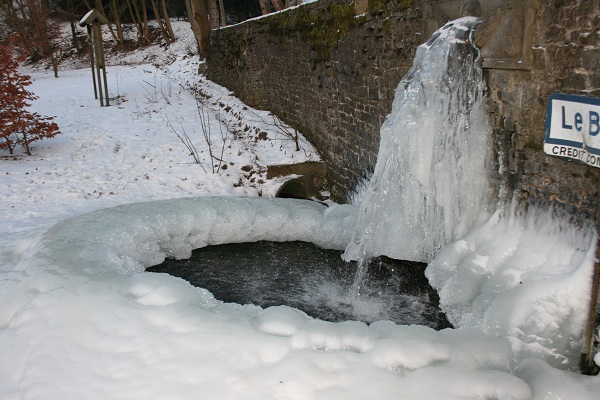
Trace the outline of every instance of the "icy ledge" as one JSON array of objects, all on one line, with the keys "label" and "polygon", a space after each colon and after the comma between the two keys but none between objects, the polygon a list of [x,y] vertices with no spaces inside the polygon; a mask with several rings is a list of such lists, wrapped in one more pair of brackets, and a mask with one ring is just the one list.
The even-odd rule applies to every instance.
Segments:
[{"label": "icy ledge", "polygon": [[161,263],[167,257],[179,259],[190,258],[192,250],[209,245],[267,240],[274,241],[304,241],[313,243],[323,248],[343,249],[347,244],[356,221],[357,210],[353,206],[335,205],[329,207],[317,202],[291,199],[234,197],[184,198],[131,204],[96,211],[60,222],[46,233],[30,253],[66,268],[74,268],[85,273],[98,273],[114,270],[129,274],[144,271],[147,267]]}]

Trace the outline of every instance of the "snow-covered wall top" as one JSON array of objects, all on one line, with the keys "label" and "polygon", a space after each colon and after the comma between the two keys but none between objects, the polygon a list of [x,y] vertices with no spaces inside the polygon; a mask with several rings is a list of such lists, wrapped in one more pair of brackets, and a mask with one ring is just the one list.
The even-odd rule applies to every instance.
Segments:
[{"label": "snow-covered wall top", "polygon": [[[328,178],[332,194],[337,201],[345,201],[363,177],[373,171],[379,144],[379,130],[391,106],[396,87],[411,65],[415,50],[435,30],[449,20],[459,16],[463,1],[407,1],[389,0],[369,1],[368,13],[357,15],[352,0],[321,0],[292,10],[213,32],[211,39],[212,48],[207,61],[209,78],[232,90],[247,103],[272,111],[305,134],[330,166]],[[600,96],[600,48],[594,22],[600,15],[600,4],[588,1],[552,2],[535,5],[533,1],[499,0],[481,3],[482,17],[487,20],[477,32],[477,41],[482,47],[490,99],[489,108],[501,177],[506,189],[503,193],[508,196],[515,190],[524,196],[565,209],[586,219],[593,218],[597,209],[597,175],[593,168],[544,155],[542,150],[547,94],[554,92],[578,93],[593,96]]]}]

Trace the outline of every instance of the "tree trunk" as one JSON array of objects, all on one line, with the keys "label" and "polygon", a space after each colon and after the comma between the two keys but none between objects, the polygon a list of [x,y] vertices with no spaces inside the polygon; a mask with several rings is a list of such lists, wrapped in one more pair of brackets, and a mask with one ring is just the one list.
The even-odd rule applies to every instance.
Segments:
[{"label": "tree trunk", "polygon": [[54,76],[56,78],[58,78],[59,57],[59,53],[58,55],[55,51],[52,55],[51,59],[51,63],[53,68]]},{"label": "tree trunk", "polygon": [[219,27],[219,13],[217,5],[216,0],[208,0],[208,6],[209,20],[211,29],[215,29]]},{"label": "tree trunk", "polygon": [[165,0],[161,0],[161,4],[163,16],[165,23],[166,28],[168,33],[170,37],[171,42],[175,41],[175,36],[171,25]]},{"label": "tree trunk", "polygon": [[262,14],[265,15],[270,13],[270,11],[269,0],[259,0],[261,8]]},{"label": "tree trunk", "polygon": [[74,17],[72,14],[70,17],[70,25],[72,37],[72,46],[77,50],[78,54],[80,50],[79,43],[77,37],[77,32],[76,30]]},{"label": "tree trunk", "polygon": [[284,6],[281,0],[271,0],[274,7],[276,11],[280,11],[284,9]]},{"label": "tree trunk", "polygon": [[190,23],[190,26],[196,40],[198,53],[200,53],[200,46],[201,38],[200,29],[197,23],[194,19],[194,12],[193,7],[191,3],[191,0],[185,0],[186,10],[187,16]]},{"label": "tree trunk", "polygon": [[220,15],[221,19],[220,20],[220,26],[226,26],[228,25],[226,17],[226,14],[224,6],[224,0],[217,0],[219,1]]},{"label": "tree trunk", "polygon": [[147,13],[146,0],[142,0],[142,15],[143,21],[142,19],[143,27],[143,35],[146,43],[150,41],[148,18]]},{"label": "tree trunk", "polygon": [[198,44],[198,51],[201,58],[206,58],[208,53],[209,45],[210,23],[209,24],[208,15],[203,0],[189,0],[189,19]]},{"label": "tree trunk", "polygon": [[130,14],[132,20],[136,27],[138,34],[138,43],[140,44],[144,43],[143,30],[143,26],[137,5],[136,0],[128,0],[127,4]]},{"label": "tree trunk", "polygon": [[123,46],[124,42],[124,38],[123,31],[120,19],[120,16],[121,12],[117,3],[117,0],[113,0],[111,3],[111,10],[113,21],[115,25],[117,33],[117,38],[119,45]]},{"label": "tree trunk", "polygon": [[168,44],[170,43],[170,39],[167,32],[160,14],[157,4],[155,0],[150,0],[150,3],[154,14],[162,35],[166,43]]},{"label": "tree trunk", "polygon": [[75,10],[73,4],[73,0],[69,0],[70,11],[69,18],[72,37],[72,44],[75,49],[76,49],[78,53],[81,51],[80,45],[77,36],[77,32],[75,24],[76,23]]},{"label": "tree trunk", "polygon": [[109,31],[115,43],[119,43],[119,40],[112,27],[112,21],[108,17],[104,10],[103,3],[102,5],[102,0],[96,0],[95,4],[95,8],[110,22],[106,25],[108,25]]}]

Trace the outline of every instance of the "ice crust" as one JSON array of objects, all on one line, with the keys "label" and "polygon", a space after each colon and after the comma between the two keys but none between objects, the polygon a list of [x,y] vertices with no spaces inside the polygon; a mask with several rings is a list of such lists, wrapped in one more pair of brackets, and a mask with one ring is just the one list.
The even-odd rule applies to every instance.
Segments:
[{"label": "ice crust", "polygon": [[[160,261],[166,256],[187,257],[192,248],[219,243],[260,240],[309,240],[322,247],[343,248],[350,238],[358,208],[323,204],[300,200],[223,197],[204,197],[138,203],[101,210],[60,222],[29,248],[16,268],[0,278],[0,341],[6,362],[0,363],[0,398],[57,398],[188,398],[204,392],[208,398],[237,399],[338,399],[391,398],[401,392],[406,399],[543,399],[549,389],[584,400],[597,398],[599,381],[552,369],[544,360],[563,362],[558,345],[577,339],[574,335],[561,342],[555,339],[573,333],[565,326],[564,317],[573,318],[584,296],[575,291],[586,284],[578,280],[589,276],[590,234],[538,213],[536,217],[498,212],[489,222],[443,250],[427,271],[431,281],[439,287],[442,301],[460,328],[438,331],[422,326],[400,326],[384,320],[367,325],[356,321],[333,323],[313,319],[300,311],[283,305],[263,310],[258,306],[221,303],[208,292],[170,275],[143,272],[144,268]],[[496,265],[496,275],[480,288],[483,299],[493,305],[480,322],[469,325],[469,315],[482,308],[477,300],[460,297],[465,281],[478,283],[486,266]],[[544,242],[543,255],[531,269],[522,268],[518,295],[498,289],[495,280],[503,279],[515,264],[531,259],[531,246],[538,248]],[[536,307],[523,308],[524,300],[550,311],[540,314]],[[538,288],[534,284],[545,279],[554,282]],[[519,309],[520,321],[506,313]],[[506,326],[490,325],[491,321],[506,321]],[[546,270],[539,267],[558,257]],[[544,306],[558,293],[557,303]],[[494,309],[495,300],[504,303]],[[533,355],[539,359],[520,359]]]},{"label": "ice crust", "polygon": [[333,205],[329,207],[317,202],[291,199],[220,196],[210,197],[183,198],[125,205],[96,211],[60,222],[45,234],[34,251],[66,267],[88,272],[111,270],[127,273],[142,272],[147,267],[161,263],[167,257],[178,259],[190,258],[192,250],[209,245],[267,240],[274,241],[304,241],[313,243],[323,248],[342,249],[347,243],[356,220],[356,211],[354,207]]}]

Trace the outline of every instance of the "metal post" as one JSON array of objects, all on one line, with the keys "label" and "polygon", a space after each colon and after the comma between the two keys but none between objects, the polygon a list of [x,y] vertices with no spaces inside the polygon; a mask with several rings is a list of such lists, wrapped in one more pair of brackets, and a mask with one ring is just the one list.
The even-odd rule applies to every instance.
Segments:
[{"label": "metal post", "polygon": [[104,100],[102,87],[101,72],[100,74],[101,66],[102,38],[100,23],[96,21],[92,22],[93,37],[94,47],[96,59],[96,68],[99,93],[100,101],[101,106],[104,106]]},{"label": "metal post", "polygon": [[90,61],[92,74],[93,84],[95,99],[98,99],[97,85],[96,81],[95,70],[94,43],[93,33],[91,27],[91,25],[87,25],[87,31],[90,42]]},{"label": "metal post", "polygon": [[106,102],[106,106],[110,106],[109,101],[108,87],[107,80],[106,68],[105,66],[102,68],[104,81],[105,96]]}]

